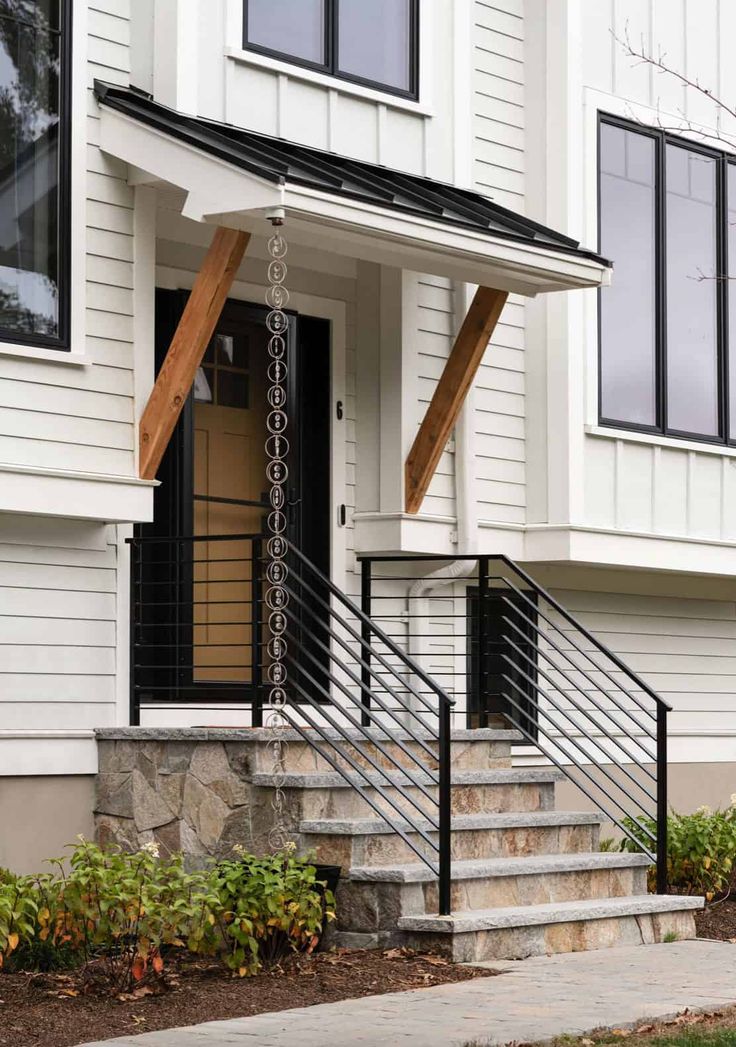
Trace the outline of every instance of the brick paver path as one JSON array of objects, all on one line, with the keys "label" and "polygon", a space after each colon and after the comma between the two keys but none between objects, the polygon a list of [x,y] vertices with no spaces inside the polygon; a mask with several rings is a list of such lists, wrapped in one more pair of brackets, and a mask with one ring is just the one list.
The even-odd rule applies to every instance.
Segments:
[{"label": "brick paver path", "polygon": [[[103,1041],[105,1047],[295,1047],[343,1047],[349,1045],[376,1047],[411,1044],[421,1047],[460,1047],[473,1038],[487,1044],[542,1040],[565,1033],[582,1033],[599,1026],[622,1026],[652,1017],[672,1016],[686,1008],[712,1010],[736,1002],[736,945],[705,941],[684,941],[667,944],[620,948],[494,964],[505,973],[498,977],[224,1021]],[[84,1047],[104,1047],[102,1040]]]}]

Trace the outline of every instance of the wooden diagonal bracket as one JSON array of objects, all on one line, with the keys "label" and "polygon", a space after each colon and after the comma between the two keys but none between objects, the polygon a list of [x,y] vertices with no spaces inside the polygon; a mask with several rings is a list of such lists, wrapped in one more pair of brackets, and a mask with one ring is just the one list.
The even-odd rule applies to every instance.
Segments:
[{"label": "wooden diagonal bracket", "polygon": [[405,504],[407,513],[416,514],[420,508],[438,464],[442,453],[482,360],[486,348],[508,296],[506,292],[480,286],[477,290],[454,344],[431,401],[406,461],[405,470]]},{"label": "wooden diagonal bracket", "polygon": [[250,239],[250,233],[218,226],[196,279],[141,418],[139,430],[140,445],[139,476],[145,479],[154,479],[196,375],[229,293],[235,275]]}]

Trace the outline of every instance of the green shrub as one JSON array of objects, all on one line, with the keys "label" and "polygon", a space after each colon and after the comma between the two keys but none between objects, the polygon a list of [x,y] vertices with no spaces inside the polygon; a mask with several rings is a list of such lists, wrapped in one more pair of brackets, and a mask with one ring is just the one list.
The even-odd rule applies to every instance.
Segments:
[{"label": "green shrub", "polygon": [[[294,855],[294,847],[290,844],[284,852],[259,858],[236,848],[236,859],[219,863],[214,872],[215,888],[219,897],[223,936],[228,945],[227,964],[241,975],[255,972],[261,965],[270,966],[282,959],[289,951],[312,951],[319,939],[323,926],[323,915],[326,921],[335,917],[330,908],[335,905],[331,892],[320,890],[315,868]],[[323,914],[323,899],[327,909]]]},{"label": "green shrub", "polygon": [[[729,808],[713,810],[703,806],[693,814],[680,814],[673,812],[668,816],[668,881],[671,889],[679,893],[704,895],[710,901],[727,893],[734,882],[736,855],[736,793]],[[651,841],[633,819],[627,819],[625,824],[637,841],[651,847]],[[636,820],[656,835],[656,820],[640,815]],[[626,837],[621,843],[621,850],[638,851],[640,846]],[[654,879],[654,872],[650,869],[650,878]]]},{"label": "green shrub", "polygon": [[290,950],[312,950],[326,921],[335,915],[324,907],[333,905],[332,895],[321,891],[314,868],[307,859],[295,857],[293,844],[280,853],[259,859],[240,849],[236,858],[191,873],[185,870],[181,853],[163,860],[151,844],[134,853],[102,848],[80,838],[66,867],[61,859],[52,860],[54,873],[22,877],[0,874],[0,965],[12,969],[50,969],[85,964],[112,992],[123,993],[162,974],[167,953],[179,948],[200,955],[218,955],[242,977],[277,961]]}]

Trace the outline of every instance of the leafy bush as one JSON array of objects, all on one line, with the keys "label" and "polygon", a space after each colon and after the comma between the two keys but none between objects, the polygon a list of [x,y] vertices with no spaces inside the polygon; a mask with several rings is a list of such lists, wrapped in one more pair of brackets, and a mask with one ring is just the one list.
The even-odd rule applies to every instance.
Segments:
[{"label": "leafy bush", "polygon": [[[282,959],[290,950],[311,952],[317,943],[322,929],[323,909],[323,894],[326,906],[335,905],[330,891],[321,891],[314,867],[295,857],[293,844],[284,852],[260,858],[248,854],[236,847],[237,859],[219,863],[215,871],[215,886],[220,902],[220,912],[224,914],[223,935],[229,943],[228,964],[241,975],[254,972],[262,965],[270,966]],[[328,909],[323,913],[326,919],[334,919],[334,913]]]},{"label": "leafy bush", "polygon": [[54,873],[21,877],[0,875],[0,965],[13,969],[47,969],[83,964],[114,993],[122,993],[162,975],[166,954],[182,948],[199,955],[220,955],[240,976],[255,973],[262,965],[273,963],[290,949],[312,949],[322,928],[322,920],[334,918],[332,912],[323,913],[322,898],[313,865],[294,856],[293,848],[262,859],[240,852],[238,859],[187,873],[181,853],[162,860],[152,844],[135,853],[106,849],[82,839],[73,849],[67,872],[61,859],[53,859]]},{"label": "leafy bush", "polygon": [[[728,893],[734,883],[736,856],[736,793],[730,807],[713,811],[707,807],[701,807],[693,814],[680,814],[673,812],[668,816],[668,881],[671,889],[679,893],[705,895],[707,902]],[[636,821],[656,835],[656,820],[640,815],[637,820],[627,819],[625,824],[637,841],[646,845],[652,844]],[[638,851],[639,845],[626,837],[620,844],[621,850]]]}]

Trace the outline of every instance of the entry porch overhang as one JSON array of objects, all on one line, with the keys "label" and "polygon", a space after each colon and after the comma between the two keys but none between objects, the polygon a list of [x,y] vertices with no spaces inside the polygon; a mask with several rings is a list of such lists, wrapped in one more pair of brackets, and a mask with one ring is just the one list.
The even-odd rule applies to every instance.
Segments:
[{"label": "entry porch overhang", "polygon": [[134,91],[97,83],[96,90],[101,106],[100,148],[130,165],[130,182],[173,185],[187,193],[182,213],[192,220],[266,236],[264,217],[281,207],[287,217],[290,241],[349,257],[440,276],[532,297],[539,293],[598,287],[609,283],[610,264],[595,253],[580,248],[575,241],[497,205],[479,194],[419,177],[175,112]]}]

